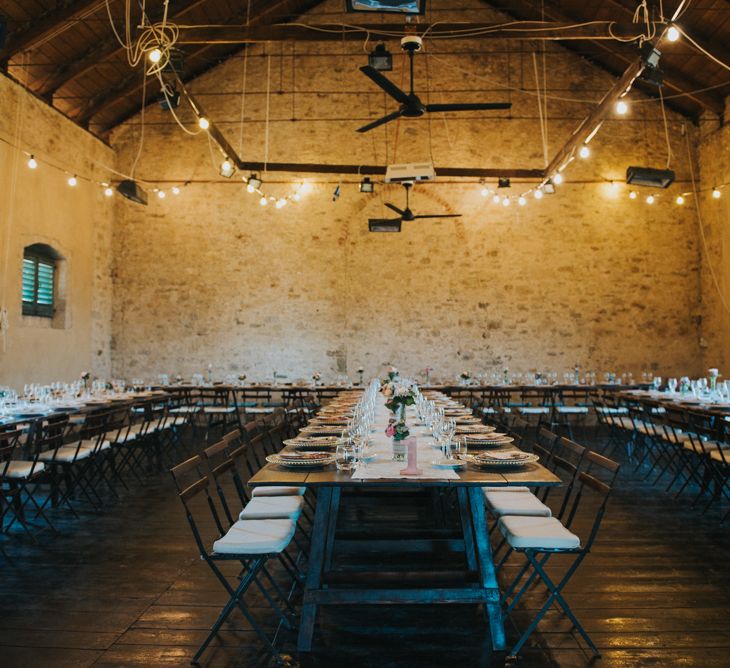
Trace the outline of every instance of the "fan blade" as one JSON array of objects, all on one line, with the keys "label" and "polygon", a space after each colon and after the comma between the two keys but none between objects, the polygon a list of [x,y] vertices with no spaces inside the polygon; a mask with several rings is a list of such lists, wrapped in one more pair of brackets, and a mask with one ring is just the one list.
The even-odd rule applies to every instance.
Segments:
[{"label": "fan blade", "polygon": [[453,104],[428,104],[425,109],[429,112],[471,111],[507,109],[511,108],[511,103],[455,103]]},{"label": "fan blade", "polygon": [[398,118],[402,115],[400,110],[399,110],[379,119],[368,124],[358,129],[357,132],[362,133],[366,132],[379,126],[389,122]]},{"label": "fan blade", "polygon": [[399,88],[377,70],[370,66],[364,66],[359,69],[387,93],[396,100],[402,104],[408,104],[408,97],[406,93]]},{"label": "fan blade", "polygon": [[400,216],[404,216],[405,212],[394,205],[390,203],[384,203],[384,205],[395,212]]},{"label": "fan blade", "polygon": [[417,215],[413,216],[413,219],[419,219],[440,218],[452,218],[461,217],[461,214],[434,214],[432,215]]}]

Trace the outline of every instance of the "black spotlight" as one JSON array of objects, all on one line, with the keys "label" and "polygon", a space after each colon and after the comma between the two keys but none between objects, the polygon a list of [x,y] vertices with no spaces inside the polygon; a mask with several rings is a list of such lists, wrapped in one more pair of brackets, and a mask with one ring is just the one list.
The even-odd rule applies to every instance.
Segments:
[{"label": "black spotlight", "polygon": [[392,71],[393,65],[392,54],[387,49],[383,43],[379,43],[368,56],[368,64],[377,71]]},{"label": "black spotlight", "polygon": [[180,100],[180,94],[173,85],[165,84],[165,88],[158,94],[158,102],[163,111],[170,111],[170,109],[175,109],[179,106]]},{"label": "black spotlight", "polygon": [[369,177],[364,177],[361,182],[358,190],[362,193],[370,193],[374,192],[374,184]]},{"label": "black spotlight", "polygon": [[511,182],[509,178],[506,178],[502,177],[498,179],[498,188],[510,188],[511,186]]}]

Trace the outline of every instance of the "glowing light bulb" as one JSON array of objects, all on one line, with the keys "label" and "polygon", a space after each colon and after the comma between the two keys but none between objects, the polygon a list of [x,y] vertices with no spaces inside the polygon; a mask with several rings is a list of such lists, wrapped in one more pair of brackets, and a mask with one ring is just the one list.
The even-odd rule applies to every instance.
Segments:
[{"label": "glowing light bulb", "polygon": [[208,129],[210,125],[209,120],[205,117],[201,116],[198,121],[198,126],[199,124],[200,129],[204,130]]},{"label": "glowing light bulb", "polygon": [[107,186],[104,191],[104,195],[107,197],[112,197],[114,192],[112,188],[108,186]]},{"label": "glowing light bulb", "polygon": [[616,104],[615,109],[616,113],[620,115],[625,115],[628,111],[628,105],[625,101],[621,100],[619,100]]},{"label": "glowing light bulb", "polygon": [[77,178],[74,174],[73,176],[69,177],[67,182],[70,187],[74,187],[78,184]]},{"label": "glowing light bulb", "polygon": [[246,187],[247,191],[247,192],[251,193],[255,192],[255,189],[253,185],[249,183]]},{"label": "glowing light bulb", "polygon": [[674,26],[670,26],[666,33],[666,37],[668,41],[672,42],[676,42],[680,37],[680,33],[678,29]]},{"label": "glowing light bulb", "polygon": [[307,194],[311,192],[313,187],[311,183],[307,182],[303,182],[299,190],[299,192],[303,195]]},{"label": "glowing light bulb", "polygon": [[590,150],[587,145],[586,147],[585,145],[580,148],[579,152],[579,156],[584,159],[588,158],[590,155]]},{"label": "glowing light bulb", "polygon": [[159,48],[155,48],[148,52],[148,57],[150,61],[155,64],[159,63],[162,58],[162,52]]},{"label": "glowing light bulb", "polygon": [[181,191],[179,187],[175,186],[174,185],[171,189],[172,194],[176,196],[180,194]]},{"label": "glowing light bulb", "polygon": [[675,201],[677,205],[682,205],[685,203],[685,199],[682,195],[678,195]]},{"label": "glowing light bulb", "polygon": [[633,200],[634,200],[637,198],[637,194],[635,191],[631,191],[629,194],[629,198]]},{"label": "glowing light bulb", "polygon": [[481,189],[481,196],[486,198],[489,194],[489,189],[485,187]]},{"label": "glowing light bulb", "polygon": [[220,169],[220,175],[226,178],[230,178],[235,172],[235,168],[229,159],[225,159],[221,164]]},{"label": "glowing light bulb", "polygon": [[555,185],[561,185],[564,179],[561,173],[557,173],[553,176],[552,180]]},{"label": "glowing light bulb", "polygon": [[29,159],[27,164],[30,169],[35,169],[39,166],[36,160],[33,155],[30,155]]},{"label": "glowing light bulb", "polygon": [[502,200],[502,204],[504,207],[508,207],[510,204],[511,203],[509,198],[508,197],[504,197]]},{"label": "glowing light bulb", "polygon": [[721,197],[721,192],[719,188],[715,187],[714,189],[713,187],[712,196],[713,198],[718,199]]},{"label": "glowing light bulb", "polygon": [[539,188],[535,190],[534,194],[534,198],[538,200],[541,199],[542,199],[544,193],[543,193],[542,189],[539,189]]},{"label": "glowing light bulb", "polygon": [[158,190],[157,195],[159,199],[164,199],[166,196],[166,194],[164,190]]},{"label": "glowing light bulb", "polygon": [[300,193],[297,191],[292,195],[292,199],[295,201],[300,201],[301,197]]},{"label": "glowing light bulb", "polygon": [[654,203],[655,201],[655,197],[652,195],[650,195],[646,197],[646,203],[650,205]]},{"label": "glowing light bulb", "polygon": [[285,198],[281,198],[277,200],[275,205],[277,209],[281,209],[282,208],[287,204],[287,200]]},{"label": "glowing light bulb", "polygon": [[266,206],[268,203],[268,199],[264,196],[262,196],[259,201],[259,204],[262,206]]},{"label": "glowing light bulb", "polygon": [[492,199],[492,200],[494,204],[498,204],[502,201],[501,200],[499,196],[495,194]]},{"label": "glowing light bulb", "polygon": [[518,199],[518,204],[521,206],[525,206],[527,202],[526,198],[524,196],[520,196]]}]

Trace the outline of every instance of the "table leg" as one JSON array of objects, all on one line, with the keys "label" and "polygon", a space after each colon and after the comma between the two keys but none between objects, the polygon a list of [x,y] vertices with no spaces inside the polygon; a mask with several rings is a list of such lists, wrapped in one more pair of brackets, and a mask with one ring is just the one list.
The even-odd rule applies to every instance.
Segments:
[{"label": "table leg", "polygon": [[460,486],[457,490],[459,505],[459,510],[464,538],[464,542],[465,554],[469,570],[473,571],[477,570],[477,563],[473,528],[473,524],[470,518],[471,514],[468,496],[467,488]]},{"label": "table leg", "polygon": [[337,519],[339,510],[339,506],[341,491],[340,487],[336,487],[331,489],[331,498],[328,519],[325,549],[324,564],[323,570],[327,571],[331,569],[333,556]]},{"label": "table leg", "polygon": [[320,589],[327,542],[327,534],[333,494],[333,488],[327,487],[321,487],[318,492],[314,523],[311,535],[311,540],[308,570],[305,582],[305,586],[297,646],[299,652],[307,652],[311,651],[313,633],[317,610],[317,605],[311,601],[308,595],[309,591]]},{"label": "table leg", "polygon": [[483,493],[479,487],[468,487],[468,494],[471,510],[470,515],[474,533],[481,585],[485,591],[485,606],[489,622],[493,651],[504,651],[506,647],[505,634],[495,568],[489,539]]}]

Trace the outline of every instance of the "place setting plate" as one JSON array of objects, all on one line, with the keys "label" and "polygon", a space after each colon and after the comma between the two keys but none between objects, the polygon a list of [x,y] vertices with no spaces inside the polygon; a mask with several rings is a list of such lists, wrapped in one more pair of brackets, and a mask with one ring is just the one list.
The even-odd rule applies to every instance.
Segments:
[{"label": "place setting plate", "polygon": [[515,438],[503,434],[492,433],[488,434],[469,434],[465,435],[466,441],[468,447],[482,447],[486,448],[493,447],[499,447],[513,442]]},{"label": "place setting plate", "polygon": [[298,450],[316,450],[324,448],[333,448],[342,442],[342,438],[338,436],[323,436],[321,437],[299,437],[292,439],[285,440],[284,444],[295,448]]},{"label": "place setting plate", "polygon": [[436,468],[447,469],[462,469],[467,466],[468,460],[464,459],[456,458],[441,458],[432,461],[430,464]]},{"label": "place setting plate", "polygon": [[314,426],[308,426],[301,430],[301,434],[308,436],[342,436],[342,428],[338,428],[325,426]]},{"label": "place setting plate", "polygon": [[456,424],[456,434],[485,434],[490,433],[495,431],[495,428],[491,426],[480,424]]},{"label": "place setting plate", "polygon": [[322,468],[335,462],[335,455],[329,452],[321,451],[311,451],[309,452],[284,452],[267,456],[266,460],[268,463],[277,465],[286,468],[293,468],[297,469],[306,468]]},{"label": "place setting plate", "polygon": [[474,465],[480,468],[493,468],[497,469],[514,468],[520,468],[539,461],[539,456],[532,453],[528,453],[516,450],[493,453],[482,453],[475,455],[470,454],[462,455],[461,458]]}]

